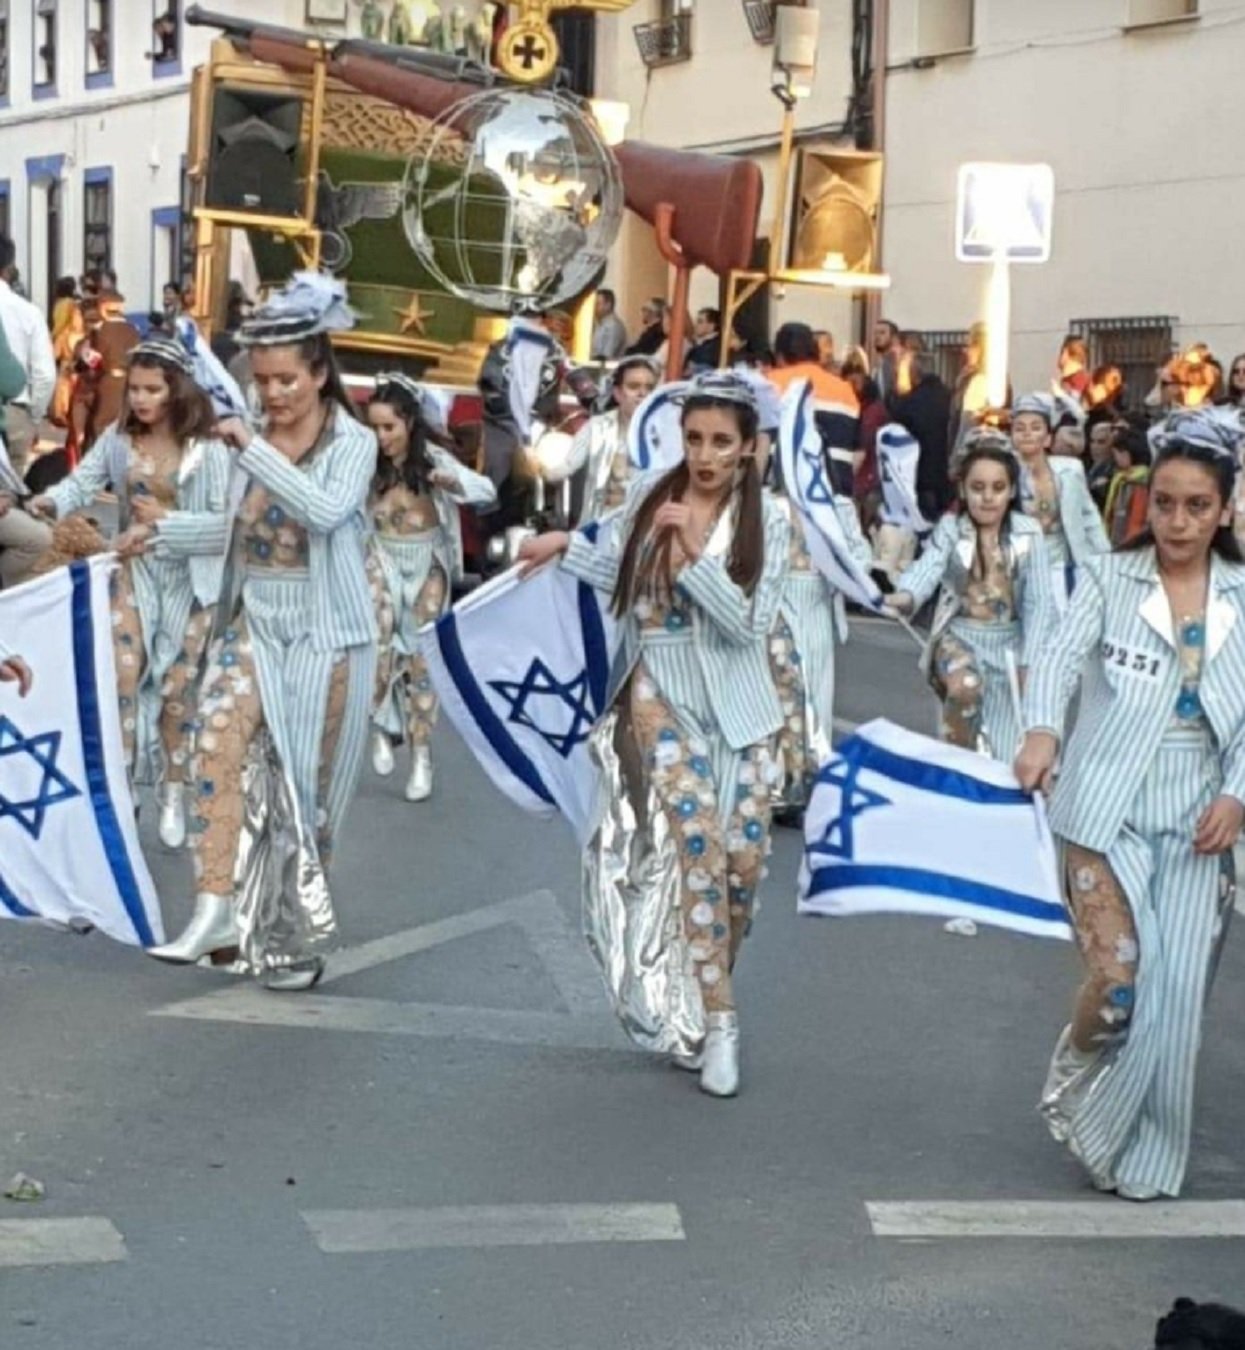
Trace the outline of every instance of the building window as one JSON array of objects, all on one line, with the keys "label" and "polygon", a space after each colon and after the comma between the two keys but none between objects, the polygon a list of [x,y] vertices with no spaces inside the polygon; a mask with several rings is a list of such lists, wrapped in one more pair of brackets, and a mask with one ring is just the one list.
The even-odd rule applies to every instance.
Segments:
[{"label": "building window", "polygon": [[567,73],[569,90],[582,97],[591,98],[595,93],[595,65],[596,21],[593,13],[579,12],[553,15],[551,20],[560,48],[559,67]]},{"label": "building window", "polygon": [[108,269],[112,267],[112,235],[113,213],[112,171],[108,169],[86,170],[84,194],[84,271]]},{"label": "building window", "polygon": [[9,97],[9,49],[10,45],[9,0],[0,0],[0,105],[7,104]]},{"label": "building window", "polygon": [[36,0],[34,12],[34,69],[33,82],[35,97],[45,97],[55,92],[57,73],[57,9],[56,0]]},{"label": "building window", "polygon": [[112,48],[113,42],[112,19],[112,0],[86,0],[86,71],[88,88],[102,87],[112,84]]},{"label": "building window", "polygon": [[903,333],[903,339],[906,349],[918,355],[923,370],[936,374],[950,387],[954,387],[964,364],[964,355],[969,339],[969,332],[965,330],[917,330]]},{"label": "building window", "polygon": [[7,238],[12,238],[11,225],[11,183],[7,179],[0,182],[0,234]]},{"label": "building window", "polygon": [[918,0],[917,15],[917,58],[934,57],[970,50],[974,43],[974,12],[975,0]]},{"label": "building window", "polygon": [[152,51],[153,72],[156,77],[180,74],[181,67],[180,58],[181,25],[180,0],[153,0]]},{"label": "building window", "polygon": [[1157,378],[1157,372],[1172,356],[1176,320],[1169,316],[1140,316],[1136,317],[1075,319],[1069,326],[1069,333],[1086,341],[1091,371],[1102,366],[1117,366],[1123,374],[1125,390],[1124,403],[1129,410],[1141,410]]},{"label": "building window", "polygon": [[692,58],[692,37],[693,0],[661,0],[660,11],[661,17],[654,22],[637,25],[634,32],[643,63],[650,68],[685,62]]},{"label": "building window", "polygon": [[1126,28],[1141,27],[1181,21],[1197,17],[1199,10],[1199,0],[1128,0]]}]

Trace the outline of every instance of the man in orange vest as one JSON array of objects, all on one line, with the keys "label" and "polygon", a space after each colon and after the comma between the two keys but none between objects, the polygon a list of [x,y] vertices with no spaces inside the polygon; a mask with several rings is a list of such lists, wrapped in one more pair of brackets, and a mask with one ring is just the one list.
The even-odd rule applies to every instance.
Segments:
[{"label": "man in orange vest", "polygon": [[852,496],[854,466],[858,455],[860,405],[853,386],[840,376],[826,369],[819,361],[818,343],[810,326],[800,323],[788,323],[781,326],[775,338],[776,367],[769,372],[769,379],[783,394],[794,380],[806,379],[810,382],[814,404],[815,418],[829,470],[833,491],[848,498]]}]

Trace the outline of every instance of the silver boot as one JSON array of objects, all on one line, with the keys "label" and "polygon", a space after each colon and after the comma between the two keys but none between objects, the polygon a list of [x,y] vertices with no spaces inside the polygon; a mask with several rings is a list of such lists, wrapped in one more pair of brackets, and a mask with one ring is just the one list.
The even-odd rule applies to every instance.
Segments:
[{"label": "silver boot", "polygon": [[392,747],[389,736],[383,732],[375,732],[373,736],[372,759],[373,769],[378,776],[385,777],[393,773],[395,765]]},{"label": "silver boot", "polygon": [[210,953],[237,947],[239,939],[232,901],[228,898],[201,892],[196,898],[193,917],[180,937],[171,942],[148,949],[148,955],[163,961],[180,964],[191,964]]},{"label": "silver boot", "polygon": [[739,1086],[739,1026],[737,1012],[714,1012],[707,1015],[707,1027],[700,1078],[700,1089],[708,1094],[720,1097],[735,1096]]},{"label": "silver boot", "polygon": [[184,799],[184,784],[180,782],[163,783],[159,790],[159,810],[158,833],[162,844],[172,850],[180,849],[184,845],[186,837],[186,825]]},{"label": "silver boot", "polygon": [[431,796],[433,775],[433,768],[430,749],[426,744],[414,747],[411,773],[405,789],[405,799],[412,803],[425,800]]}]

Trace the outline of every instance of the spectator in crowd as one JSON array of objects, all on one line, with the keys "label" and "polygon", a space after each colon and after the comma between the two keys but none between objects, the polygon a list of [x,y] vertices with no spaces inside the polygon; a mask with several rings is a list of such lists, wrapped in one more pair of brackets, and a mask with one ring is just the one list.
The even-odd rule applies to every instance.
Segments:
[{"label": "spectator in crowd", "polygon": [[[0,585],[11,586],[27,579],[34,564],[47,548],[51,535],[50,528],[25,512],[19,504],[26,494],[25,484],[11,466],[4,454],[0,452]],[[3,446],[6,408],[27,386],[27,371],[8,345],[5,326],[0,323],[0,450]]]},{"label": "spectator in crowd", "polygon": [[1061,345],[1057,361],[1056,392],[1061,393],[1080,404],[1084,404],[1091,381],[1087,346],[1085,340],[1074,335],[1067,335]]},{"label": "spectator in crowd", "polygon": [[88,334],[79,347],[76,362],[79,377],[73,415],[74,429],[78,444],[88,450],[102,431],[119,418],[123,406],[127,375],[126,364],[129,353],[140,341],[140,334],[125,317],[123,296],[115,293],[102,292],[98,299],[83,306]]},{"label": "spectator in crowd", "polygon": [[1086,406],[1092,410],[1105,409],[1113,418],[1122,415],[1125,392],[1125,382],[1123,374],[1118,366],[1104,363],[1093,370],[1085,396]]},{"label": "spectator in crowd", "polygon": [[175,282],[170,281],[165,283],[162,292],[162,310],[165,321],[164,327],[171,331],[175,321],[184,309],[182,288]]},{"label": "spectator in crowd", "polygon": [[882,318],[876,323],[873,333],[873,345],[874,359],[872,373],[884,400],[888,399],[895,390],[898,365],[902,350],[902,343],[897,325],[889,319]]},{"label": "spectator in crowd", "polygon": [[11,239],[0,235],[0,319],[10,351],[25,373],[25,385],[9,402],[6,414],[8,454],[14,470],[19,476],[24,475],[38,437],[38,429],[49,408],[55,388],[57,371],[48,324],[38,308],[14,292],[12,283],[16,275],[16,249]]},{"label": "spectator in crowd", "polygon": [[227,293],[225,314],[223,326],[212,335],[210,346],[213,353],[227,368],[242,350],[236,336],[242,324],[250,313],[253,306],[242,284],[237,281],[231,281]]},{"label": "spectator in crowd", "polygon": [[1088,451],[1087,482],[1093,499],[1100,512],[1105,512],[1106,498],[1115,469],[1112,450],[1117,428],[1127,425],[1106,419],[1100,419],[1088,426]]},{"label": "spectator in crowd", "polygon": [[1235,407],[1245,407],[1245,353],[1241,353],[1233,359],[1230,369],[1229,379],[1225,395],[1226,402]]},{"label": "spectator in crowd", "polygon": [[[962,367],[953,390],[948,434],[951,448],[951,460],[952,466],[969,433],[978,423],[981,416],[990,407],[985,363],[988,337],[986,324],[979,322],[972,325],[963,352]],[[1006,405],[1012,404],[1010,388],[1005,397]]]},{"label": "spectator in crowd", "polygon": [[[656,358],[664,371],[669,368],[669,340],[672,327],[672,312],[669,307],[665,306],[662,313],[661,323],[662,341],[655,354]],[[693,321],[690,314],[686,314],[684,321],[684,334],[681,351],[676,362],[677,369],[681,373],[690,353],[692,344],[690,338],[693,328]]]},{"label": "spectator in crowd", "polygon": [[51,339],[57,370],[57,377],[52,401],[49,410],[49,418],[57,426],[68,427],[73,394],[73,354],[86,333],[79,302],[77,282],[72,276],[60,278],[56,284],[54,302],[51,319]]},{"label": "spectator in crowd", "polygon": [[627,354],[634,354],[656,356],[665,341],[666,332],[665,323],[668,307],[664,299],[656,296],[641,308],[642,331],[634,344],[628,349]]},{"label": "spectator in crowd", "polygon": [[803,323],[786,323],[779,328],[774,343],[776,366],[768,375],[781,394],[797,379],[809,380],[814,402],[814,414],[828,466],[834,493],[851,498],[853,491],[854,463],[857,448],[860,404],[853,386],[840,376],[824,369],[818,359],[817,343],[811,328]]},{"label": "spectator in crowd", "polygon": [[721,312],[714,308],[703,308],[697,312],[693,325],[693,344],[686,360],[685,374],[691,376],[718,368],[721,363]]},{"label": "spectator in crowd", "polygon": [[827,330],[822,329],[813,331],[817,345],[819,362],[823,368],[833,373],[838,369],[835,357],[835,345],[833,335]]},{"label": "spectator in crowd", "polygon": [[861,406],[854,466],[853,493],[863,528],[868,535],[875,523],[882,496],[877,454],[877,434],[888,419],[888,412],[875,379],[870,375],[867,353],[861,347],[851,347],[843,359],[840,374],[852,387]]},{"label": "spectator in crowd", "polygon": [[1119,547],[1145,528],[1148,510],[1149,492],[1148,487],[1151,456],[1145,432],[1129,423],[1116,428],[1112,446],[1114,472],[1107,496],[1104,517],[1112,548]]},{"label": "spectator in crowd", "polygon": [[592,360],[605,362],[618,360],[627,349],[627,337],[626,328],[616,312],[616,296],[613,290],[603,287],[597,291],[595,299],[595,320],[591,338],[590,352]]},{"label": "spectator in crowd", "polygon": [[949,428],[952,424],[952,393],[933,368],[927,368],[925,357],[915,353],[905,353],[904,368],[911,386],[907,393],[895,393],[888,402],[890,413],[917,441],[920,448],[917,475],[918,506],[926,521],[936,522],[953,497],[949,476]]}]

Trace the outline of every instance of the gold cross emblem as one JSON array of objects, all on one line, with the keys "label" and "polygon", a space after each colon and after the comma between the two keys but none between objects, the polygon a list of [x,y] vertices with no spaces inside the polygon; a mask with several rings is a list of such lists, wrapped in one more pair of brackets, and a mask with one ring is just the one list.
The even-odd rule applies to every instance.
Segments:
[{"label": "gold cross emblem", "polygon": [[422,336],[426,336],[426,324],[428,320],[435,317],[435,311],[423,309],[421,296],[417,292],[412,294],[405,309],[394,308],[393,313],[399,318],[399,331],[402,336],[415,332]]},{"label": "gold cross emblem", "polygon": [[587,10],[617,14],[628,8],[635,0],[518,0],[519,19],[507,29],[498,45],[497,60],[502,72],[514,80],[525,83],[539,83],[549,78],[556,70],[560,47],[550,21],[550,12],[558,10]]}]

